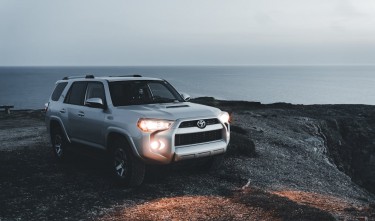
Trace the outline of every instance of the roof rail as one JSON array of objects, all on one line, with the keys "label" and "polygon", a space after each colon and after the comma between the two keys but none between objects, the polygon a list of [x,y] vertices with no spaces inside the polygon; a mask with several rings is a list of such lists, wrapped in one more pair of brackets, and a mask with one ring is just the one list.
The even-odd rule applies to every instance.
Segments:
[{"label": "roof rail", "polygon": [[94,75],[84,75],[80,76],[68,76],[63,78],[63,80],[67,80],[71,79],[82,78],[91,79],[95,78]]},{"label": "roof rail", "polygon": [[142,77],[142,76],[138,74],[133,74],[135,75],[130,75],[116,76],[108,76],[111,77]]}]

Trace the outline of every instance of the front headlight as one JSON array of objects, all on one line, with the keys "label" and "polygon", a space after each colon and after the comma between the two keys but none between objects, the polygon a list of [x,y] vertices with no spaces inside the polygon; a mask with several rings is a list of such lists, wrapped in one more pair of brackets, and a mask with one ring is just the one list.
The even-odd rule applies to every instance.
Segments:
[{"label": "front headlight", "polygon": [[173,123],[173,121],[168,120],[150,119],[140,119],[137,124],[138,128],[145,132],[152,132],[166,130],[170,128]]},{"label": "front headlight", "polygon": [[229,123],[230,119],[230,115],[226,112],[223,111],[219,116],[219,120],[223,123]]}]

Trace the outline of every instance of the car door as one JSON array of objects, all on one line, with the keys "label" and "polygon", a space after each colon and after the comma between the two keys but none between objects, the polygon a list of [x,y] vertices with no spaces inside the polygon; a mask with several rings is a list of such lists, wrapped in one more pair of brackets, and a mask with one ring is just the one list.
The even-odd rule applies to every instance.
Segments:
[{"label": "car door", "polygon": [[72,84],[66,97],[64,103],[66,104],[66,108],[68,123],[67,132],[72,141],[76,141],[82,139],[83,135],[82,133],[84,120],[82,119],[84,115],[83,110],[84,106],[84,101],[88,82],[84,81],[77,81]]},{"label": "car door", "polygon": [[[105,109],[106,103],[104,88],[103,82],[89,82],[87,86],[84,105],[81,110],[83,115],[80,119],[82,121],[80,127],[81,128],[80,135],[81,135],[80,139],[97,145],[104,146],[105,138],[105,130],[106,126],[105,122],[105,118],[107,114]],[[98,98],[102,99],[104,106],[102,107],[93,107],[89,106],[85,101],[91,98]]]},{"label": "car door", "polygon": [[66,99],[68,116],[69,128],[69,135],[73,141],[78,142],[89,144],[96,146],[104,146],[104,142],[105,116],[105,112],[103,108],[98,108],[87,106],[85,101],[90,98],[101,98],[104,104],[106,103],[104,91],[104,87],[103,83],[99,82],[89,81],[91,82],[82,81],[78,81],[73,83]]}]

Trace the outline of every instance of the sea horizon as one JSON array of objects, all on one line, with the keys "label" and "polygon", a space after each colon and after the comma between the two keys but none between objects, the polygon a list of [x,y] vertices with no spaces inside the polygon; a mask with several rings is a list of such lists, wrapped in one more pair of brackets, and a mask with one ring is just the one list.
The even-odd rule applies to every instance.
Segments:
[{"label": "sea horizon", "polygon": [[0,105],[14,105],[16,109],[40,109],[47,102],[56,81],[68,76],[92,74],[98,76],[139,74],[149,77],[163,78],[169,81],[178,91],[187,93],[194,97],[212,97],[223,100],[254,101],[266,104],[282,102],[296,104],[360,104],[375,105],[375,73],[375,65],[371,64],[308,64],[304,65],[300,64],[289,65],[279,64],[268,65],[264,64],[255,64],[253,65],[158,65],[100,66],[87,65],[71,66],[64,65],[54,66],[0,66],[0,75],[3,80],[0,83]]}]

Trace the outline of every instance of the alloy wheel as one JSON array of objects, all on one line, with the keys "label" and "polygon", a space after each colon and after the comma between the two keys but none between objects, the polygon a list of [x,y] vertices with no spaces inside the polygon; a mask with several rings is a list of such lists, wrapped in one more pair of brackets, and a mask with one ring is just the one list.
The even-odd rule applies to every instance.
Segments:
[{"label": "alloy wheel", "polygon": [[114,165],[115,171],[118,177],[124,178],[126,175],[128,171],[127,170],[127,158],[125,153],[124,150],[120,149],[117,149],[115,153],[114,160]]},{"label": "alloy wheel", "polygon": [[63,150],[62,147],[63,143],[62,145],[62,136],[58,134],[56,136],[55,134],[54,147],[55,151],[58,157],[61,157],[62,155]]}]

